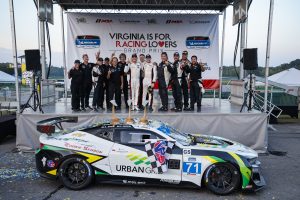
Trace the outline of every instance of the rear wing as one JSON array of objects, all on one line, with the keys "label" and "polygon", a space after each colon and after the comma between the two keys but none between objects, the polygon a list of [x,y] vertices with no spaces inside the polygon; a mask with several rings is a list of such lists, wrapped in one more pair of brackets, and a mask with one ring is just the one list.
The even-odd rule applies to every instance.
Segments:
[{"label": "rear wing", "polygon": [[62,122],[73,123],[77,123],[78,121],[78,117],[76,116],[61,116],[63,117],[59,117],[51,118],[37,122],[37,130],[41,133],[45,133],[48,135],[52,135],[50,134],[55,133],[56,128],[58,128],[60,130],[64,130],[62,126]]}]

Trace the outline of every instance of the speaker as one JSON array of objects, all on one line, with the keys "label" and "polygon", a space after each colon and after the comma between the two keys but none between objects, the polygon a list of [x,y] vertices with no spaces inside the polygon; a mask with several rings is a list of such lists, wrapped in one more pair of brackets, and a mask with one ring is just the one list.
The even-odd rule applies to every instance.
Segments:
[{"label": "speaker", "polygon": [[244,70],[256,70],[258,68],[257,53],[257,48],[247,48],[249,49],[244,49],[243,52],[243,58]]},{"label": "speaker", "polygon": [[26,68],[27,71],[37,71],[41,70],[40,55],[40,50],[38,49],[33,49],[29,50],[25,50],[25,54]]}]

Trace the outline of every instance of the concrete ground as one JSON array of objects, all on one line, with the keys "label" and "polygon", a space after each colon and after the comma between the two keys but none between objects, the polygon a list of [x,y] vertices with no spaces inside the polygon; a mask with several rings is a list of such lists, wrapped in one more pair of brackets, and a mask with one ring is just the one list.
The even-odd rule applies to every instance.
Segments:
[{"label": "concrete ground", "polygon": [[257,192],[243,192],[239,191],[228,196],[219,196],[211,193],[206,189],[190,189],[166,187],[138,186],[109,185],[97,184],[83,190],[79,191],[72,191],[65,188],[58,182],[45,179],[40,177],[35,168],[34,153],[23,153],[15,151],[15,137],[10,137],[0,144],[0,199],[10,200],[11,199],[43,199],[60,200],[83,199],[156,199],[203,199],[207,200],[214,199],[220,199],[224,200],[235,199],[275,199],[294,200],[299,199],[300,195],[300,134],[300,123],[296,124],[274,125],[277,131],[269,131],[269,154],[261,155],[259,159],[262,164],[262,173],[266,179],[267,185],[265,188]]}]

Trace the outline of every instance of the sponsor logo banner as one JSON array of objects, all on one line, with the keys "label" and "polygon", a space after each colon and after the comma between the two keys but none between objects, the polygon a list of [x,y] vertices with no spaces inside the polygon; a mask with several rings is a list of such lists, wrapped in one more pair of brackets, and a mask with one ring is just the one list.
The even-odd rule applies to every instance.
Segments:
[{"label": "sponsor logo banner", "polygon": [[189,60],[192,55],[197,55],[199,61],[206,64],[207,69],[203,74],[203,80],[214,80],[218,79],[219,70],[219,35],[218,30],[219,16],[211,14],[199,15],[180,15],[172,17],[168,15],[155,15],[150,14],[144,15],[134,14],[128,15],[124,14],[110,14],[110,15],[91,13],[87,14],[83,13],[67,13],[67,67],[72,67],[75,59],[81,59],[82,54],[87,53],[91,59],[91,62],[94,62],[94,56],[97,51],[101,50],[101,57],[110,57],[114,51],[117,56],[121,53],[125,53],[129,58],[133,53],[142,54],[151,54],[153,62],[160,62],[160,54],[164,51],[168,53],[170,61],[173,62],[173,52],[181,52],[187,49]]}]

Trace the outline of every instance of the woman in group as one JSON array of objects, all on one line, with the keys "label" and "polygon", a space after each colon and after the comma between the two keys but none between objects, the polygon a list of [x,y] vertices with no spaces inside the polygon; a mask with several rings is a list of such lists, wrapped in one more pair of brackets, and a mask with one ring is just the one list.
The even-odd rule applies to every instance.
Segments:
[{"label": "woman in group", "polygon": [[118,65],[118,59],[117,57],[113,57],[111,61],[111,65],[108,72],[107,77],[107,78],[109,82],[109,100],[111,100],[115,99],[117,105],[116,110],[120,110],[121,108],[121,91],[123,87],[123,74],[122,69],[120,65]]}]

